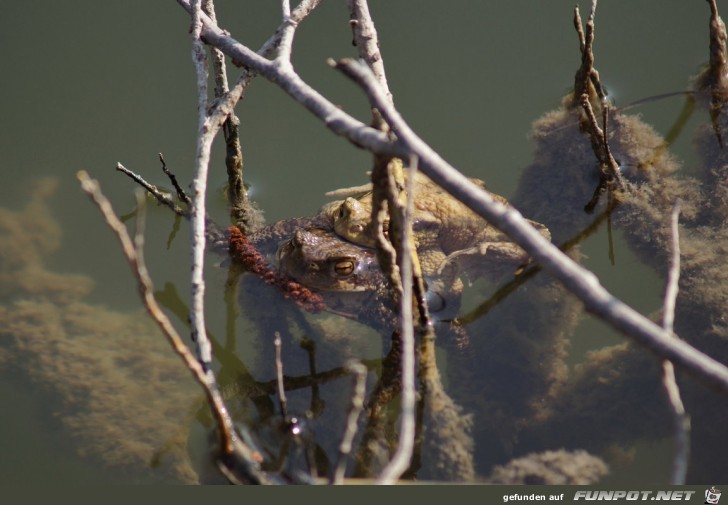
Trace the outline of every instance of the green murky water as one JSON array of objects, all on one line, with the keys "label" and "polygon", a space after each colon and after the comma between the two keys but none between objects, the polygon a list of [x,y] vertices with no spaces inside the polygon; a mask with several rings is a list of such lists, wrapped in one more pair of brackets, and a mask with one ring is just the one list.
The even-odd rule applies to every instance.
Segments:
[{"label": "green murky water", "polygon": [[[0,44],[7,75],[2,84],[3,133],[0,137],[0,206],[15,214],[3,218],[25,228],[42,221],[39,244],[26,242],[16,246],[38,256],[44,271],[67,276],[56,281],[79,289],[69,294],[41,274],[34,292],[7,281],[1,297],[11,334],[25,336],[23,348],[3,347],[0,434],[0,482],[35,481],[40,474],[62,482],[152,482],[190,479],[189,469],[175,468],[175,444],[187,436],[172,420],[183,418],[199,448],[204,437],[199,418],[199,393],[154,330],[148,336],[160,340],[154,372],[136,369],[146,351],[140,334],[147,330],[134,285],[116,242],[77,185],[74,173],[83,168],[99,181],[120,215],[133,211],[132,183],[114,171],[116,161],[163,184],[156,157],[160,151],[183,182],[191,179],[196,123],[196,92],[185,13],[174,3],[131,2],[124,5],[83,1],[67,5],[54,2],[17,2],[6,7]],[[510,199],[516,192],[523,169],[533,161],[531,122],[558,106],[571,85],[579,61],[578,42],[572,26],[573,1],[550,2],[460,2],[450,4],[371,1],[390,84],[397,106],[416,131],[447,159],[467,175],[485,180],[491,190]],[[258,79],[239,108],[247,181],[268,222],[315,212],[324,201],[324,191],[363,183],[370,157],[328,132],[316,119],[269,83]],[[684,90],[708,54],[708,7],[702,3],[622,0],[602,3],[597,14],[596,62],[602,77],[618,107],[652,95]],[[366,103],[354,86],[325,65],[326,58],[353,55],[346,8],[341,2],[326,1],[298,30],[293,60],[302,77],[333,101],[367,120]],[[585,265],[594,270],[608,289],[646,315],[660,308],[663,280],[633,254],[619,234],[614,235],[614,260],[610,260],[608,232],[604,226],[582,243]],[[187,300],[188,240],[185,225],[170,242],[174,219],[165,209],[149,206],[147,250],[149,267],[158,290],[170,284]],[[238,322],[236,339],[226,336],[225,272],[212,257],[208,278],[209,330],[245,364],[228,365],[233,378],[247,369],[260,381],[271,380],[272,370],[254,356],[261,350],[244,315]],[[611,447],[612,482],[667,482],[669,441],[640,443],[638,448]],[[220,0],[217,12],[225,27],[253,48],[261,44],[278,24],[277,8],[259,1],[248,7]],[[140,419],[153,410],[139,390],[115,385],[115,381],[146,374],[169,396],[168,429],[149,434],[139,446],[115,447],[110,441],[142,426]],[[569,363],[579,363],[588,351],[623,340],[603,324],[586,316],[572,332]],[[685,102],[678,97],[649,103],[635,110],[662,135],[669,134]],[[687,177],[699,171],[692,141],[696,125],[707,118],[696,111],[671,146]],[[224,224],[222,148],[217,146],[210,183],[212,216]],[[39,200],[46,203],[22,212],[38,179],[52,178],[57,188]],[[375,360],[381,353],[378,343],[362,345],[364,356]],[[474,290],[467,293],[465,307],[477,307],[484,295]],[[328,410],[345,401],[326,390]],[[311,400],[307,391],[291,401],[301,409]],[[251,415],[250,406],[239,405],[241,416]],[[69,386],[63,386],[64,374],[75,375]],[[96,344],[102,349],[97,356],[87,350]]]}]

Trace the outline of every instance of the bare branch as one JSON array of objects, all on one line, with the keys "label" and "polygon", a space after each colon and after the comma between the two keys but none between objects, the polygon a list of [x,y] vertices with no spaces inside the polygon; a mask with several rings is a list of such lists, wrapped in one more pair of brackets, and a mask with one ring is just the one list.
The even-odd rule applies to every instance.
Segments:
[{"label": "bare branch", "polygon": [[[413,271],[411,248],[412,242],[411,214],[413,213],[413,198],[408,198],[402,213],[399,241],[396,252],[398,265],[400,270],[401,291],[400,296],[399,316],[401,327],[401,369],[402,383],[399,439],[396,452],[392,459],[381,472],[377,479],[378,484],[394,484],[408,468],[411,460],[414,446],[415,430],[415,352],[412,309]],[[390,203],[389,207],[390,219],[395,222],[394,214],[401,211]]]},{"label": "bare branch", "polygon": [[[662,380],[673,415],[675,434],[675,453],[671,483],[675,485],[685,484],[690,450],[690,435],[691,427],[690,418],[685,409],[675,375],[673,364],[668,360],[663,360],[662,365]],[[671,266],[668,275],[668,279],[663,307],[663,329],[672,335],[676,301],[677,297],[680,271],[680,252],[678,222],[680,210],[680,200],[674,206],[671,214],[672,254]]]},{"label": "bare branch", "polygon": [[136,246],[132,241],[123,223],[118,219],[109,202],[102,193],[97,181],[91,179],[85,171],[79,171],[77,176],[82,188],[92,199],[99,209],[110,228],[114,231],[122,246],[122,250],[128,261],[137,280],[141,297],[147,310],[166,336],[175,351],[183,360],[197,382],[202,386],[217,422],[220,438],[220,445],[222,453],[229,456],[239,456],[245,466],[244,471],[250,482],[263,483],[269,481],[268,477],[260,470],[258,462],[262,457],[250,449],[238,438],[234,430],[232,420],[221,396],[214,375],[205,370],[189,349],[155,299],[153,286],[142,255],[141,225],[136,236]]},{"label": "bare branch", "polygon": [[[220,97],[229,91],[224,56],[217,48],[211,47],[212,63],[214,71],[215,87],[215,96]],[[215,8],[213,0],[204,0],[204,3],[202,7],[203,11],[209,16],[212,22],[217,23]]]},{"label": "bare branch", "polygon": [[149,183],[144,178],[117,162],[116,170],[125,174],[147,190],[152,195],[162,204],[168,207],[178,215],[185,217],[189,217],[189,212],[177,205],[168,193],[163,192],[155,185]]},{"label": "bare branch", "polygon": [[383,61],[380,51],[378,36],[366,0],[348,0],[348,4],[350,12],[350,22],[353,34],[353,40],[359,51],[360,56],[372,70],[378,82],[387,95],[390,102],[392,102],[392,95],[388,87]]},{"label": "bare branch", "polygon": [[[245,90],[256,73],[253,69],[245,68],[242,72],[233,88],[216,102],[209,112],[210,123],[212,127],[222,124],[225,119],[232,111],[235,106],[243,96]],[[293,11],[290,16],[296,23],[300,23],[306,16],[315,9],[321,0],[302,0],[299,4]],[[269,38],[257,52],[261,56],[266,57],[270,55],[279,45],[286,22],[279,26],[274,35]]]},{"label": "bare branch", "polygon": [[[203,16],[203,37],[206,42],[217,47],[230,57],[248,66],[274,83],[314,114],[332,131],[375,153],[407,159],[411,153],[417,154],[421,170],[436,183],[455,196],[470,208],[509,236],[580,299],[589,310],[661,357],[669,359],[695,377],[728,393],[728,368],[682,341],[672,338],[661,328],[617,299],[602,287],[595,275],[574,262],[544,238],[514,208],[501,205],[450,165],[412,132],[396,111],[389,105],[385,94],[377,86],[376,80],[366,66],[347,60],[336,65],[361,84],[380,109],[388,112],[386,119],[400,139],[395,143],[390,142],[385,134],[358,121],[330,102],[308,85],[295,73],[284,75],[268,60],[258,55],[234,39]],[[190,0],[177,0],[180,5],[191,13]]]},{"label": "bare branch", "polygon": [[[329,101],[307,84],[291,69],[282,69],[273,62],[254,52],[240,43],[216,25],[203,13],[201,17],[202,23],[202,37],[209,44],[218,48],[234,60],[248,67],[278,85],[296,101],[304,106],[325,123],[327,127],[339,135],[343,135],[355,144],[366,148],[374,152],[391,155],[397,155],[385,134],[358,121]],[[193,10],[190,0],[177,0],[180,5],[192,15]]]},{"label": "bare branch", "polygon": [[[226,147],[225,162],[228,176],[227,195],[230,215],[233,223],[245,229],[251,228],[254,223],[253,216],[249,215],[249,204],[244,183],[243,170],[243,158],[242,149],[239,137],[239,120],[231,107],[222,126]],[[225,58],[222,52],[216,48],[211,47],[212,65],[215,82],[215,99],[221,99],[229,93]],[[213,22],[217,23],[214,2],[213,0],[205,0],[203,8]],[[214,129],[212,136],[216,135],[218,130]],[[212,111],[208,111],[208,119]]]},{"label": "bare branch", "polygon": [[291,17],[290,0],[282,0],[282,24],[283,28],[278,49],[278,55],[275,61],[276,64],[287,69],[292,66],[291,57],[293,39],[297,25],[297,24]]},{"label": "bare branch", "polygon": [[602,175],[608,183],[616,185],[621,184],[621,178],[619,170],[619,165],[612,155],[609,146],[607,136],[607,129],[608,109],[606,102],[602,108],[604,129],[600,128],[587,93],[581,95],[581,104],[587,117],[587,128],[588,128],[593,150],[599,162]]},{"label": "bare branch", "polygon": [[169,179],[176,191],[179,199],[189,206],[191,205],[191,201],[185,191],[181,187],[177,179],[175,174],[168,169],[167,165],[162,153],[157,154],[162,165],[162,170]]},{"label": "bare branch", "polygon": [[606,98],[606,93],[601,85],[598,72],[593,65],[595,60],[593,51],[594,35],[594,20],[597,3],[597,0],[592,0],[592,4],[590,14],[586,26],[586,31],[583,28],[578,6],[575,7],[574,23],[579,40],[582,57],[582,62],[575,76],[574,95],[570,106],[574,106],[578,104],[578,100],[583,94],[587,94],[591,98],[595,92],[600,101],[604,102]]},{"label": "bare branch", "polygon": [[[427,291],[417,251],[413,241],[410,241],[410,254],[412,258],[413,272],[413,285],[419,316],[419,332],[434,333],[431,322],[427,300]],[[411,154],[409,160],[407,171],[406,191],[407,199],[407,206],[406,215],[410,217],[408,228],[411,233],[411,216],[413,216],[413,202],[417,199],[415,181],[418,168],[418,160],[416,154]]]},{"label": "bare branch", "polygon": [[208,141],[206,119],[208,89],[207,88],[208,72],[204,45],[200,38],[202,30],[202,17],[209,19],[201,10],[201,0],[193,0],[193,29],[192,33],[193,43],[192,56],[197,76],[198,98],[198,133],[195,166],[195,175],[192,183],[191,242],[192,255],[191,292],[191,305],[190,320],[192,327],[192,336],[197,346],[199,359],[211,375],[210,364],[212,359],[211,346],[206,333],[204,307],[204,295],[205,289],[204,274],[205,225],[207,176],[209,168],[211,137]]},{"label": "bare branch", "polygon": [[421,170],[444,189],[455,196],[471,209],[509,236],[584,303],[586,308],[663,359],[669,359],[695,377],[728,394],[728,368],[681,340],[675,339],[663,329],[609,293],[599,282],[595,275],[569,258],[531,226],[515,208],[502,205],[445,161],[412,131],[399,114],[389,103],[370,70],[367,66],[347,58],[336,64],[338,68],[362,86],[373,105],[377,107],[398,138],[396,145],[398,154],[404,151],[417,154]]}]

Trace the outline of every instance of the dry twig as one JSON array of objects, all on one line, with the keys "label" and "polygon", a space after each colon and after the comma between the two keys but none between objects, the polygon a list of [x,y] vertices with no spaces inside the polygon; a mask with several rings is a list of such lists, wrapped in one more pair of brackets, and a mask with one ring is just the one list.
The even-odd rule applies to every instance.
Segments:
[{"label": "dry twig", "polygon": [[[241,145],[239,137],[239,119],[231,108],[222,126],[226,147],[225,165],[227,169],[228,181],[227,194],[232,222],[237,225],[246,228],[256,224],[254,218],[249,211],[250,205],[244,183],[243,168],[243,158]],[[215,84],[215,99],[222,99],[229,91],[226,67],[224,55],[218,49],[211,47],[211,53]],[[203,7],[204,12],[216,23],[214,0],[205,0]]]},{"label": "dry twig", "polygon": [[[685,409],[677,383],[672,362],[668,360],[662,360],[662,380],[673,415],[675,434],[675,453],[671,483],[675,485],[685,484],[689,459],[690,445],[690,417]],[[664,300],[662,325],[666,332],[673,334],[673,326],[675,307],[677,296],[680,271],[680,252],[678,222],[680,210],[679,200],[674,206],[671,214],[672,254],[671,266],[668,275],[668,280]]]},{"label": "dry twig", "polygon": [[350,12],[350,24],[352,28],[353,36],[353,42],[357,46],[360,56],[371,69],[377,80],[384,90],[390,102],[392,102],[392,95],[389,89],[384,68],[383,60],[380,51],[378,36],[366,0],[348,0],[348,4]]},{"label": "dry twig", "polygon": [[179,199],[189,206],[191,205],[191,201],[185,191],[181,187],[177,179],[175,174],[168,169],[167,165],[162,153],[157,154],[162,165],[162,170],[169,179],[176,191]]},{"label": "dry twig", "polygon": [[159,203],[168,207],[177,215],[189,218],[189,211],[183,209],[176,204],[169,194],[160,190],[157,186],[150,183],[142,177],[134,172],[128,169],[122,164],[117,162],[116,170],[125,174],[144,188],[148,192],[157,199]]},{"label": "dry twig", "polygon": [[109,202],[102,193],[97,181],[90,178],[86,172],[80,171],[77,175],[83,190],[90,196],[101,212],[108,225],[116,234],[122,246],[122,250],[128,261],[137,280],[141,297],[147,310],[166,336],[175,351],[183,360],[197,382],[202,386],[217,422],[220,439],[220,450],[223,456],[229,460],[235,460],[237,470],[242,470],[242,476],[245,481],[253,483],[269,483],[270,479],[259,467],[260,455],[254,452],[241,441],[234,430],[233,423],[217,385],[214,375],[204,368],[186,346],[169,319],[156,302],[152,282],[145,265],[142,253],[142,240],[137,233],[136,248],[123,223],[118,219]]}]

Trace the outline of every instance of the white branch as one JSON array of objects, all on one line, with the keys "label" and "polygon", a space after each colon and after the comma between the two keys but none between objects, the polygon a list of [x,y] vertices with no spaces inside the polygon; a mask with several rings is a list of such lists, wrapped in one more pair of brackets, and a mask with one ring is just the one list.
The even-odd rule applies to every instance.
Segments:
[{"label": "white branch", "polygon": [[[252,79],[257,73],[253,71],[245,68],[239,77],[235,85],[224,96],[217,100],[215,104],[209,112],[209,120],[211,128],[219,128],[242,97]],[[257,52],[260,56],[265,57],[269,55],[279,46],[282,36],[282,34],[287,22],[284,21],[278,28],[275,34],[266,41]],[[298,6],[294,9],[290,17],[298,24],[320,3],[320,0],[302,0]]]},{"label": "white branch", "polygon": [[197,76],[198,98],[198,133],[195,164],[195,175],[192,183],[191,242],[192,253],[191,292],[192,297],[190,318],[193,338],[197,345],[199,358],[208,373],[213,374],[208,365],[211,363],[211,346],[206,333],[204,310],[204,295],[205,291],[204,276],[205,220],[207,176],[209,164],[211,140],[207,142],[205,133],[207,129],[207,81],[208,77],[206,57],[204,45],[200,39],[202,28],[202,17],[208,17],[201,11],[201,0],[194,0],[193,19],[193,45],[192,56]]},{"label": "white branch", "polygon": [[389,89],[384,68],[383,60],[381,55],[377,32],[367,4],[367,0],[348,0],[354,41],[359,51],[360,56],[367,64],[371,69],[380,85],[384,90],[390,102],[392,102],[392,95]]},{"label": "white branch", "polygon": [[291,17],[290,0],[282,0],[282,25],[283,27],[276,60],[276,64],[283,67],[292,67],[291,58],[293,39],[297,25],[297,24]]},{"label": "white branch", "polygon": [[[415,386],[415,351],[412,308],[413,274],[411,247],[412,241],[411,218],[415,196],[412,192],[414,188],[414,171],[416,171],[416,156],[410,162],[410,173],[408,179],[408,187],[409,191],[403,215],[400,241],[398,251],[398,261],[402,286],[399,311],[401,326],[401,379],[402,383],[400,420],[398,445],[395,454],[392,459],[382,471],[377,479],[377,484],[393,485],[409,467],[414,447],[415,429],[415,405],[416,401]],[[390,207],[390,212],[397,211]]]},{"label": "white branch", "polygon": [[[318,92],[307,84],[292,70],[284,71],[272,61],[258,54],[240,43],[211,21],[203,12],[200,17],[202,22],[202,40],[217,48],[236,61],[243,63],[252,71],[275,83],[285,92],[324,122],[327,127],[337,134],[344,136],[357,145],[374,152],[394,156],[401,155],[388,140],[385,134],[360,122],[329,101]],[[176,0],[180,5],[191,14],[192,8],[190,0]]]},{"label": "white branch", "polygon": [[[682,401],[680,390],[677,383],[672,362],[668,360],[662,360],[662,375],[663,383],[672,412],[675,432],[675,453],[671,483],[675,485],[685,484],[689,459],[691,422]],[[678,220],[680,211],[680,201],[675,204],[671,215],[672,257],[671,262],[663,307],[663,327],[668,334],[673,334],[674,314],[679,285],[680,267],[680,254]]]}]

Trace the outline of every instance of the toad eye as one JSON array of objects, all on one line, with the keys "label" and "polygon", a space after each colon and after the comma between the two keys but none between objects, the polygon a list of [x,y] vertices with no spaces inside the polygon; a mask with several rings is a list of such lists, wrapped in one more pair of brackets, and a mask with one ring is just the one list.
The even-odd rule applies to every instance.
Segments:
[{"label": "toad eye", "polygon": [[343,276],[347,276],[353,273],[355,267],[353,261],[349,260],[343,260],[335,263],[334,267],[334,271],[335,271],[337,275]]}]

